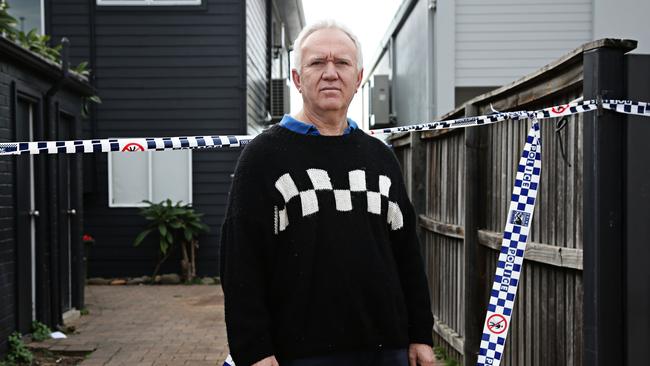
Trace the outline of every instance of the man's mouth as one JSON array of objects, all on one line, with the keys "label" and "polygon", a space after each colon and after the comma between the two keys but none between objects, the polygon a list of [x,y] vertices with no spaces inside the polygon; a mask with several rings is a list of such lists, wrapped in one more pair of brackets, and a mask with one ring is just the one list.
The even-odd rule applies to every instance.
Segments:
[{"label": "man's mouth", "polygon": [[322,88],[319,90],[324,91],[340,91],[340,88],[330,87],[324,87],[326,88]]}]

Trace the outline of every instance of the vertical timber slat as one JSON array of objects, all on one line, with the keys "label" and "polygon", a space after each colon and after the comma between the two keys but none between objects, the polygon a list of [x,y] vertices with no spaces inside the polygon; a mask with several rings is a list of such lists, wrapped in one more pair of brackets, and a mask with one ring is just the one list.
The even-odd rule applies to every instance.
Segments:
[{"label": "vertical timber slat", "polygon": [[[480,156],[484,155],[481,151],[481,127],[465,128],[465,180],[463,186],[465,199],[464,208],[465,235],[463,244],[464,294],[463,318],[464,322],[464,366],[471,366],[476,364],[482,330],[481,314],[482,310],[481,304],[483,303],[480,289],[482,285],[479,280],[482,266],[485,262],[483,258],[479,258],[479,252],[478,233],[481,208],[480,203],[480,179]],[[469,104],[465,106],[465,117],[476,115],[477,111],[476,106]]]}]

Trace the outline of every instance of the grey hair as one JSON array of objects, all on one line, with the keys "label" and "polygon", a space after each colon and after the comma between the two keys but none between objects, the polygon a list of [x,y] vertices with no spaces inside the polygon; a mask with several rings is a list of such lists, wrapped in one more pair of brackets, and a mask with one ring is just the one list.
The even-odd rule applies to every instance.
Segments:
[{"label": "grey hair", "polygon": [[302,64],[301,66],[302,56],[302,44],[305,38],[317,31],[323,29],[337,29],[343,31],[353,42],[357,50],[356,54],[357,62],[357,69],[360,70],[363,68],[363,59],[360,41],[354,33],[346,26],[332,19],[324,19],[316,22],[302,29],[293,44],[293,59],[294,67],[300,75]]}]

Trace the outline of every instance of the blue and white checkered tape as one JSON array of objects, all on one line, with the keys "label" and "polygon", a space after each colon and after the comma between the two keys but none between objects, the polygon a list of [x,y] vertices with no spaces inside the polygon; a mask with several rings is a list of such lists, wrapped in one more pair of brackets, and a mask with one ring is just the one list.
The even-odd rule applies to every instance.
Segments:
[{"label": "blue and white checkered tape", "polygon": [[235,364],[231,356],[232,355],[228,355],[225,361],[224,362],[223,366],[235,366]]},{"label": "blue and white checkered tape", "polygon": [[[64,154],[106,152],[122,152],[155,151],[181,149],[221,148],[236,148],[244,145],[254,137],[243,135],[239,136],[192,136],[170,137],[128,138],[115,138],[80,140],[58,141],[12,142],[0,143],[0,155],[41,154]],[[625,100],[586,100],[555,106],[533,111],[500,112],[488,115],[461,118],[452,120],[439,121],[368,131],[371,135],[413,131],[452,129],[492,124],[511,119],[522,119],[535,118],[540,119],[558,117],[582,113],[595,110],[600,106],[605,109],[623,113],[650,116],[649,103]]]},{"label": "blue and white checkered tape", "polygon": [[184,149],[219,148],[232,148],[245,146],[254,136],[184,136],[182,137],[136,138],[116,138],[62,141],[44,141],[30,142],[0,143],[0,155],[41,154],[61,154],[107,152],[128,152],[174,150]]},{"label": "blue and white checkered tape", "polygon": [[509,327],[524,259],[524,255],[532,221],[539,184],[541,169],[541,146],[540,127],[538,122],[535,118],[528,133],[523,151],[518,166],[500,252],[481,339],[477,365],[499,365],[503,352]]}]

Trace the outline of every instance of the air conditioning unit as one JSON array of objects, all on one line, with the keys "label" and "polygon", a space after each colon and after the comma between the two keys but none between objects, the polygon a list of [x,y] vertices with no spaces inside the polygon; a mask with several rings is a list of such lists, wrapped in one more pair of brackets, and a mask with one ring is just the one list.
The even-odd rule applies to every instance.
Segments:
[{"label": "air conditioning unit", "polygon": [[370,128],[382,128],[393,124],[390,114],[390,83],[388,75],[378,74],[372,76],[370,86],[369,124]]},{"label": "air conditioning unit", "polygon": [[271,82],[270,113],[271,113],[272,123],[275,123],[281,120],[284,114],[289,113],[290,105],[290,99],[289,86],[286,78],[282,78],[278,79],[272,79]]}]

